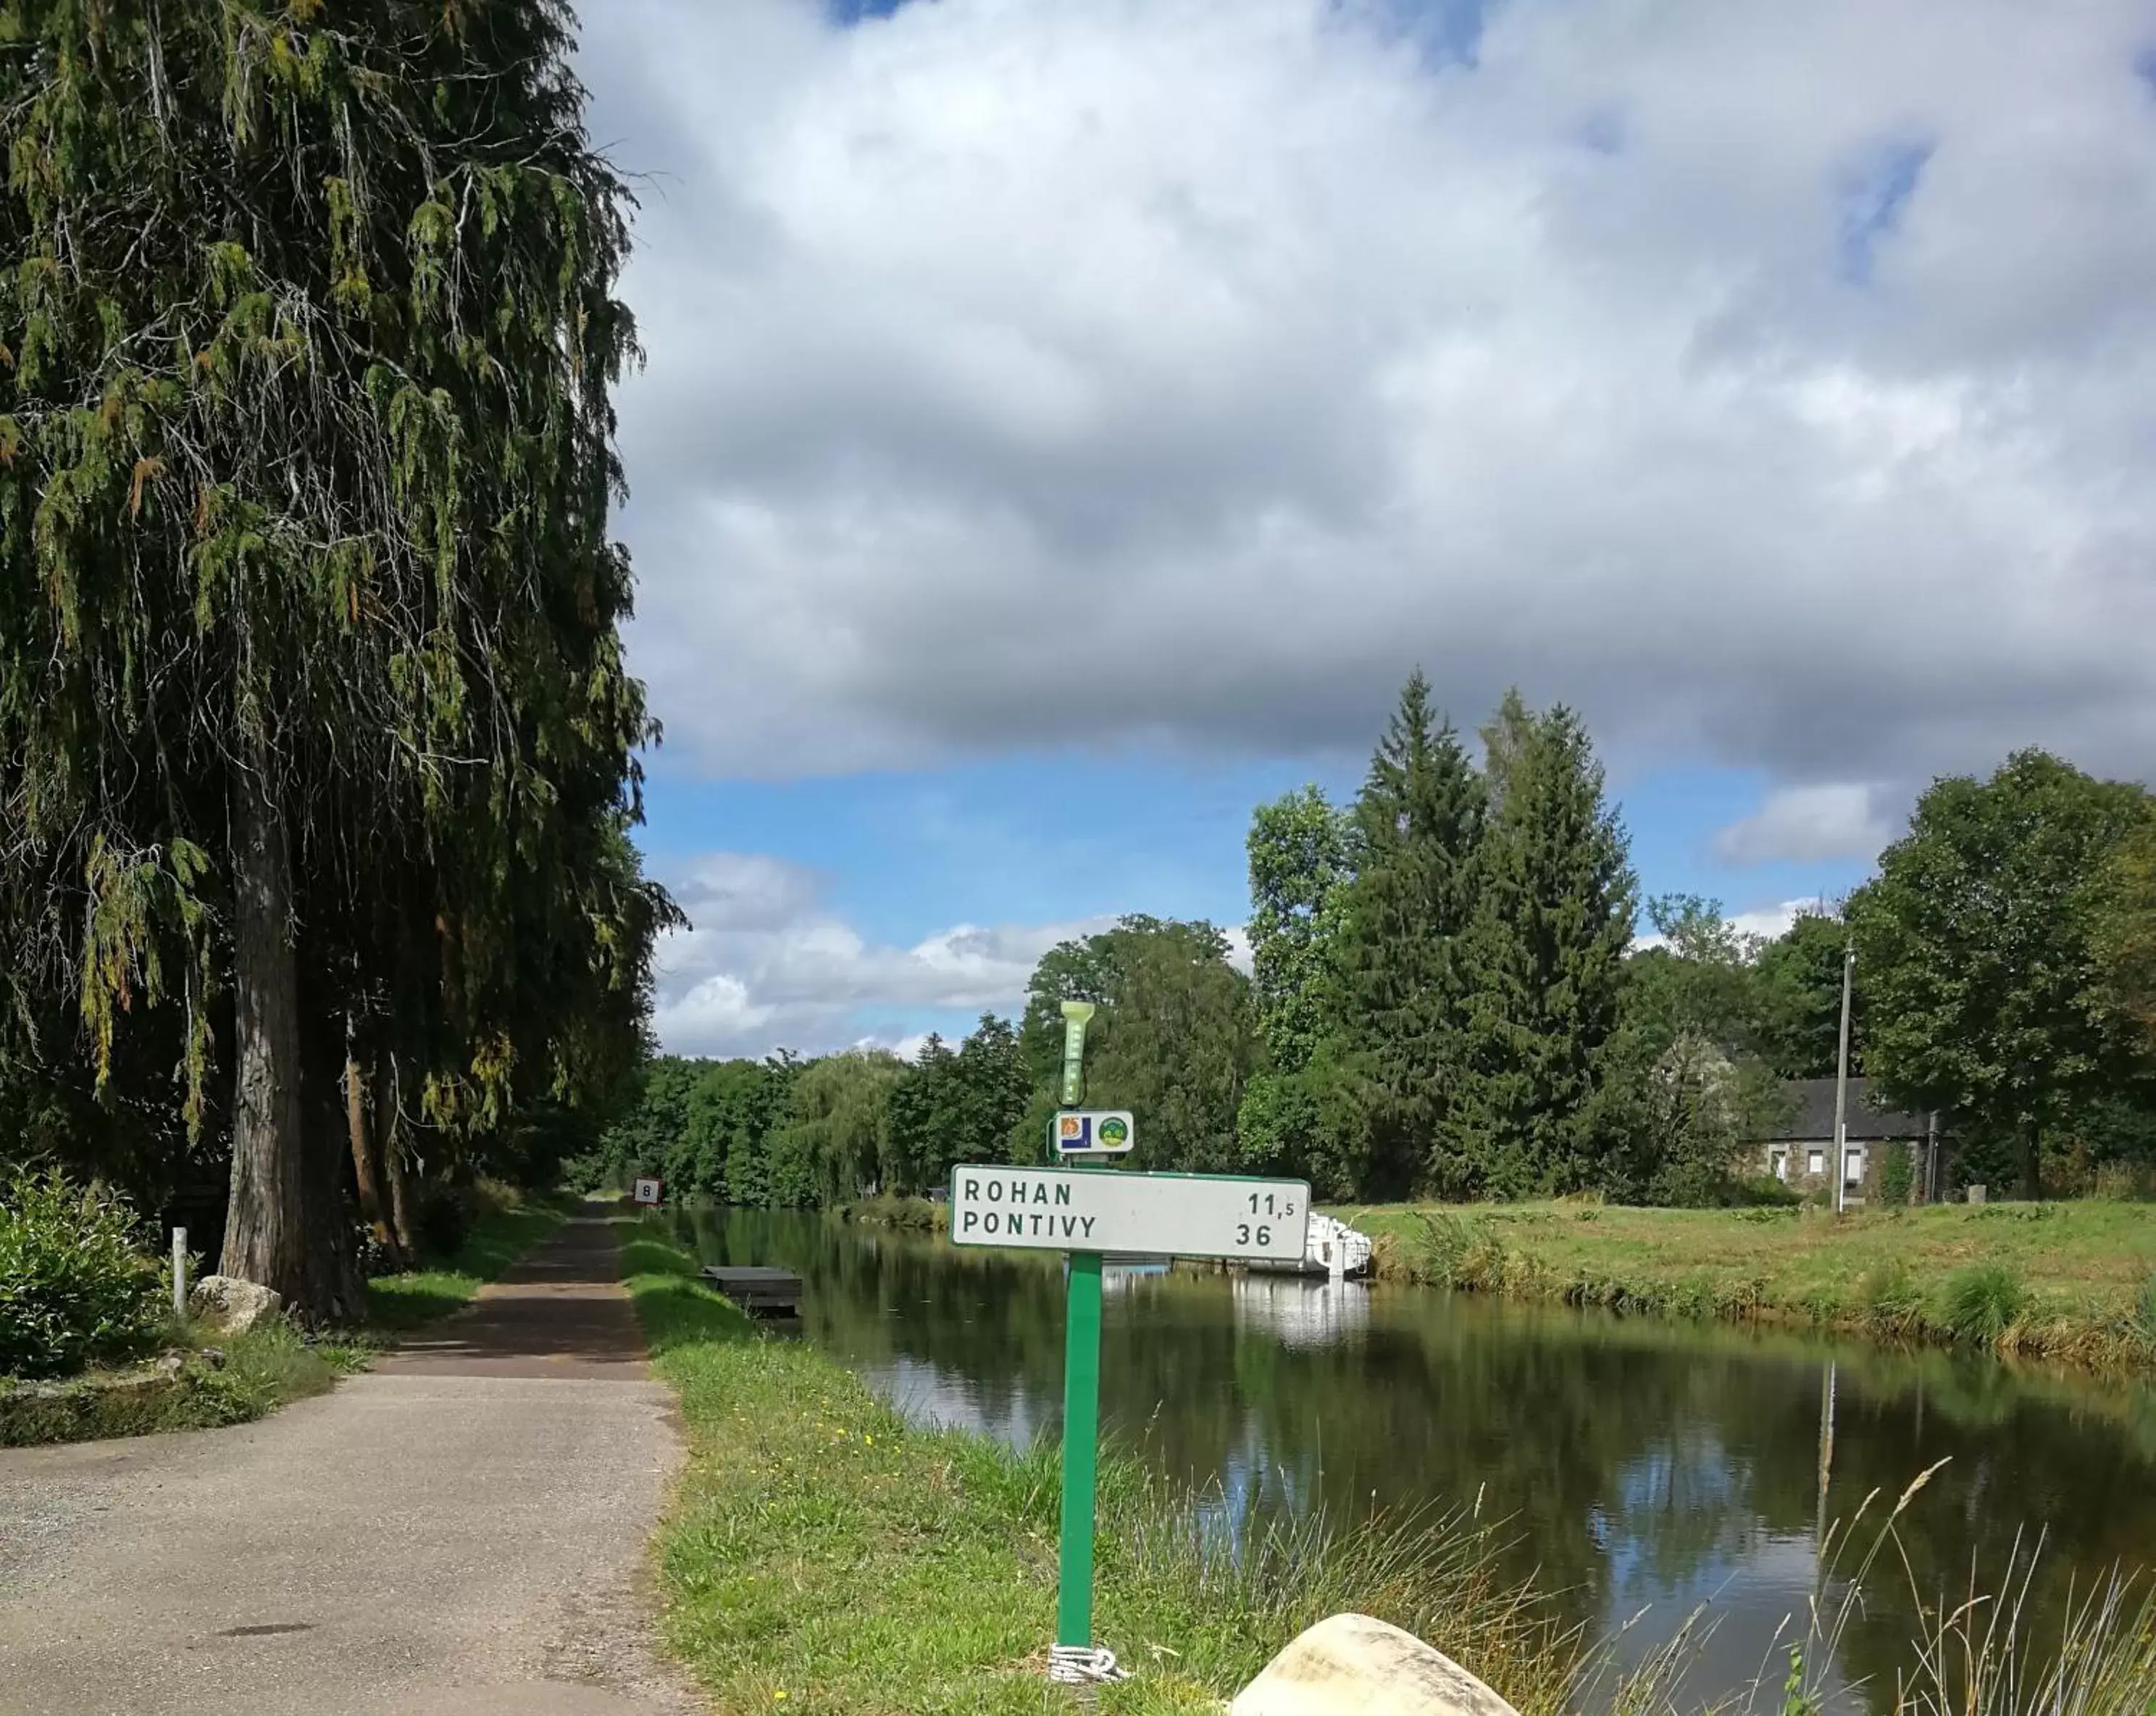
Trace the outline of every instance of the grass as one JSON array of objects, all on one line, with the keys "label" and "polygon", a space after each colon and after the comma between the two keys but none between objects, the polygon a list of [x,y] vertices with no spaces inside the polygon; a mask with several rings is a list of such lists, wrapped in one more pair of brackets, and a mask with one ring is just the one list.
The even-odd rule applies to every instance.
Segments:
[{"label": "grass", "polygon": [[[829,1712],[1037,1712],[1044,1708],[1045,1647],[1053,1630],[1060,1455],[1052,1445],[1018,1454],[982,1436],[911,1428],[844,1368],[804,1342],[762,1337],[737,1311],[694,1280],[690,1259],[651,1229],[638,1229],[624,1250],[625,1274],[662,1376],[678,1390],[692,1458],[660,1542],[670,1644],[725,1708]],[[1491,1527],[1466,1517],[1363,1523],[1347,1532],[1314,1520],[1230,1546],[1201,1502],[1148,1476],[1135,1460],[1110,1456],[1102,1467],[1096,1630],[1138,1678],[1100,1692],[1098,1708],[1125,1713],[1212,1712],[1306,1625],[1347,1607],[1377,1614],[1428,1636],[1532,1713],[1558,1712],[1582,1654],[1539,1597],[1497,1579]]]},{"label": "grass", "polygon": [[228,1339],[175,1330],[187,1350],[176,1365],[143,1365],[116,1370],[95,1370],[59,1385],[0,1384],[0,1447],[229,1426],[257,1419],[287,1402],[324,1391],[342,1374],[363,1362],[364,1349],[348,1345],[311,1343],[280,1319]]},{"label": "grass", "polygon": [[[723,1709],[878,1716],[902,1712],[1016,1716],[1077,1705],[1045,1683],[1045,1646],[1053,1630],[1058,1466],[1052,1446],[1017,1454],[979,1435],[910,1427],[846,1370],[803,1341],[767,1337],[694,1278],[692,1260],[652,1227],[628,1230],[624,1272],[663,1378],[677,1390],[691,1457],[658,1540],[668,1642]],[[1863,1622],[1875,1579],[1916,1578],[1895,1527],[1931,1473],[1910,1484],[1858,1556],[1847,1553],[1880,1501],[1871,1497],[1830,1539],[1829,1596],[1792,1619],[1787,1648],[1753,1684],[1707,1699],[1675,1691],[1712,1616],[1696,1613],[1639,1669],[1614,1673],[1615,1641],[1589,1641],[1558,1625],[1543,1598],[1493,1572],[1502,1526],[1465,1514],[1286,1524],[1239,1542],[1224,1539],[1204,1502],[1112,1454],[1102,1462],[1096,1632],[1136,1674],[1128,1683],[1097,1689],[1097,1709],[1138,1716],[1218,1710],[1289,1638],[1322,1616],[1349,1610],[1380,1616],[1424,1637],[1480,1675],[1528,1716],[1800,1716],[1816,1712],[1845,1632]],[[1882,1691],[1897,1716],[2156,1716],[2156,1611],[2132,1579],[2106,1580],[2041,1637],[2025,1613],[2036,1564],[2018,1555],[1999,1596],[1922,1591],[1898,1688]]]},{"label": "grass", "polygon": [[2144,1204],[2092,1202],[1937,1206],[1833,1213],[1810,1209],[1647,1210],[1565,1201],[1476,1206],[1390,1206],[1335,1211],[1377,1238],[1379,1273],[1397,1278],[1672,1316],[1784,1321],[1890,1338],[1984,1346],[2005,1355],[2056,1360],[2097,1370],[2156,1367],[2156,1212]]},{"label": "grass", "polygon": [[285,1403],[326,1391],[340,1375],[362,1367],[383,1340],[418,1328],[465,1305],[484,1283],[495,1278],[552,1231],[567,1215],[566,1199],[528,1197],[502,1187],[488,1192],[489,1201],[457,1252],[439,1268],[375,1278],[368,1283],[369,1313],[367,1325],[336,1341],[309,1340],[282,1318],[268,1321],[244,1334],[225,1338],[198,1325],[174,1323],[167,1334],[167,1358],[134,1366],[93,1370],[58,1385],[33,1385],[0,1377],[0,1447],[228,1426],[260,1418]]},{"label": "grass", "polygon": [[434,1268],[374,1278],[367,1283],[369,1329],[389,1334],[408,1332],[455,1311],[470,1301],[480,1286],[496,1278],[546,1237],[565,1219],[569,1202],[561,1196],[530,1196],[502,1187],[480,1213],[457,1252]]}]

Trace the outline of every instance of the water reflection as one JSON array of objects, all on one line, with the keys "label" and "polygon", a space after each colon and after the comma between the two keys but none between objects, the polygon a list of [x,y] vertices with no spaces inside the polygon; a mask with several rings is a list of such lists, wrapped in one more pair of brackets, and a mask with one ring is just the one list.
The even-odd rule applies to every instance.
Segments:
[{"label": "water reflection", "polygon": [[[2034,1597],[2054,1617],[2066,1583],[2156,1558],[2156,1398],[1936,1353],[1904,1355],[1726,1327],[1697,1328],[1414,1290],[1208,1273],[1123,1273],[1104,1306],[1103,1421],[1165,1473],[1216,1488],[1223,1526],[1239,1529],[1272,1509],[1472,1505],[1510,1522],[1512,1568],[1558,1591],[1570,1617],[1600,1631],[1650,1611],[1624,1638],[1622,1654],[1635,1657],[1706,1602],[1718,1618],[1693,1679],[1706,1692],[1779,1674],[1776,1641],[1803,1620],[1816,1582],[1832,1606],[1846,1587],[1817,1562],[1821,1519],[1845,1519],[1876,1490],[1881,1514],[1919,1470],[1949,1460],[1902,1521],[1908,1575],[1891,1553],[1840,1642],[1845,1680],[1891,1687],[1912,1626],[1910,1575],[1931,1601],[1966,1591],[1973,1565],[1988,1586],[1999,1584],[2019,1534],[2043,1534],[2048,1560]],[[681,1218],[707,1262],[785,1263],[805,1275],[804,1333],[855,1368],[910,1416],[1025,1442],[1057,1428],[1061,1393],[1063,1263],[1054,1255],[955,1250],[932,1239],[812,1218],[711,1211]],[[1830,1398],[1833,1454],[1822,1503],[1822,1427]],[[1856,1691],[1844,1707],[1886,1708],[1892,1700]]]}]

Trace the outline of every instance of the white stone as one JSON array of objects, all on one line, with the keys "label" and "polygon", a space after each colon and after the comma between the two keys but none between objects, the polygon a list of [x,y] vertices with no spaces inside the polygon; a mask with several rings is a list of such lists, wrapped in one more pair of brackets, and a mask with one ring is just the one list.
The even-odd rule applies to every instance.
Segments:
[{"label": "white stone", "polygon": [[1233,1702],[1229,1716],[1518,1716],[1514,1708],[1471,1674],[1416,1637],[1382,1621],[1353,1613],[1334,1616],[1311,1627],[1288,1645]]},{"label": "white stone", "polygon": [[282,1310],[282,1296],[270,1288],[239,1278],[214,1274],[199,1279],[188,1297],[190,1316],[213,1325],[220,1333],[228,1336],[247,1332],[265,1319],[275,1317]]}]

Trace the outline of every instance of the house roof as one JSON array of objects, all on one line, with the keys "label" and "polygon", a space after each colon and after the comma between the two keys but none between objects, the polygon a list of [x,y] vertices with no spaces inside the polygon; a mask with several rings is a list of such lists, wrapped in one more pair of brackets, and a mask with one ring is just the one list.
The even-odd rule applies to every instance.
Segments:
[{"label": "house roof", "polygon": [[[1849,1078],[1845,1121],[1850,1141],[1871,1141],[1924,1137],[1928,1131],[1927,1116],[1874,1106],[1869,1079],[1861,1076]],[[1784,1092],[1795,1102],[1795,1110],[1788,1123],[1768,1135],[1772,1140],[1830,1140],[1833,1139],[1836,1079],[1829,1078],[1784,1081]]]}]

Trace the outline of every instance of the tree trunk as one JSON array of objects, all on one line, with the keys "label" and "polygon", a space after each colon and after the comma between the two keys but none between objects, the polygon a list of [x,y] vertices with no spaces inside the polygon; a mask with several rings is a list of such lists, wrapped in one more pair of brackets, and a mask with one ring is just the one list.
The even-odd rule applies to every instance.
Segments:
[{"label": "tree trunk", "polygon": [[386,1171],[391,1228],[402,1267],[412,1268],[418,1257],[413,1229],[415,1212],[403,1131],[398,1074],[394,1053],[386,1046],[377,1051],[376,1089],[377,1135]]},{"label": "tree trunk", "polygon": [[343,1073],[346,1124],[357,1189],[362,1216],[376,1244],[395,1260],[395,1241],[387,1221],[382,1177],[378,1129],[369,1127],[367,1078],[361,1064],[356,1023],[347,1023],[347,1053]]},{"label": "tree trunk", "polygon": [[258,763],[239,771],[234,797],[234,1087],[229,1194],[220,1273],[270,1287],[304,1315],[321,1315],[326,1309],[313,1304],[308,1258],[298,971],[292,933],[290,858],[286,829]]},{"label": "tree trunk", "polygon": [[2041,1201],[2043,1196],[2041,1164],[2041,1129],[2035,1121],[2028,1121],[2024,1124],[2022,1143],[2022,1190],[2024,1196],[2030,1201]]}]

